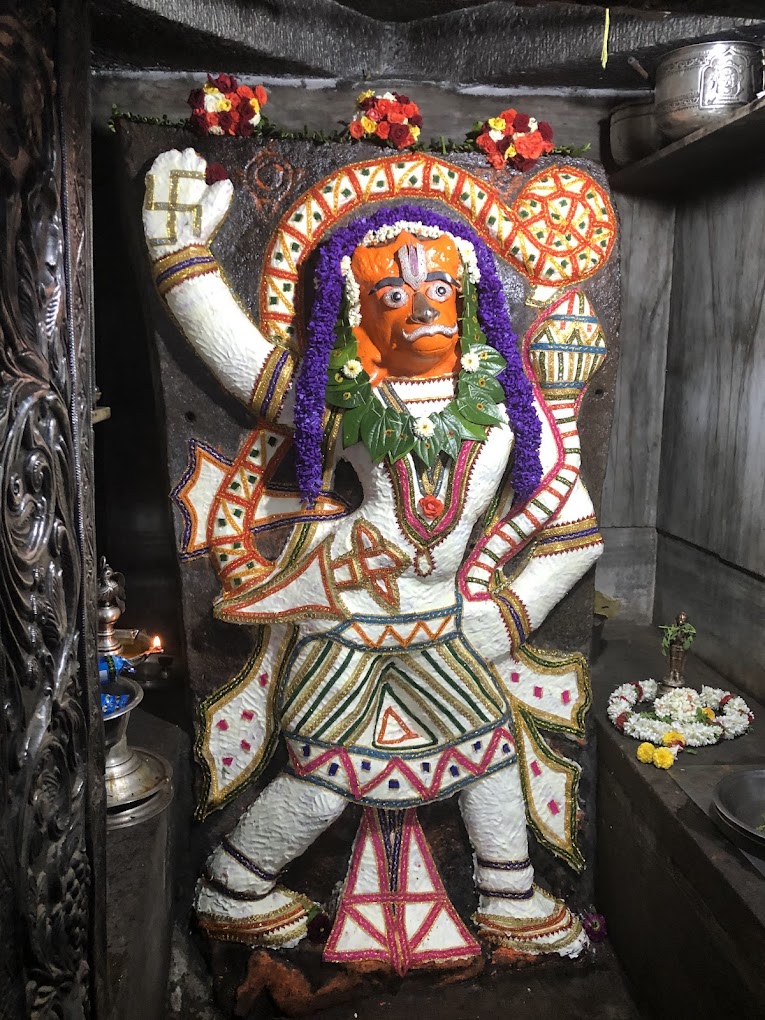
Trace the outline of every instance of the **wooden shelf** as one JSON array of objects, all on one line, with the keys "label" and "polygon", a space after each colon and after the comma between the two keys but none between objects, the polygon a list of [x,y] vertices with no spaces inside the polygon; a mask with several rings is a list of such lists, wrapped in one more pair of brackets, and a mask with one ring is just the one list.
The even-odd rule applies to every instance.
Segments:
[{"label": "wooden shelf", "polygon": [[615,192],[673,197],[703,184],[704,176],[709,173],[715,174],[732,164],[739,164],[748,158],[765,152],[765,96],[739,109],[726,120],[713,126],[702,128],[666,146],[650,156],[622,168],[610,175],[610,185]]}]

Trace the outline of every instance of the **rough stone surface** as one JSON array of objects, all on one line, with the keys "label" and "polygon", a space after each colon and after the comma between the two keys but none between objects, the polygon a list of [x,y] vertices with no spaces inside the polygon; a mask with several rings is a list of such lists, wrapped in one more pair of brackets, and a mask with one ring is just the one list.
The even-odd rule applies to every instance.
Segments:
[{"label": "rough stone surface", "polygon": [[404,980],[392,975],[362,975],[335,968],[332,978],[327,978],[328,966],[320,964],[318,951],[314,951],[313,967],[307,966],[305,952],[298,968],[289,961],[289,954],[236,953],[226,946],[215,946],[212,958],[221,1000],[233,1015],[248,1020],[264,1020],[271,1017],[300,1016],[308,1020],[350,1020],[351,1016],[368,1020],[393,1020],[416,1015],[443,1020],[488,1020],[509,1015],[547,1020],[580,1020],[585,1016],[594,1020],[636,1020],[640,1017],[613,951],[608,945],[601,945],[576,962],[545,958],[521,968],[506,966],[499,953],[476,973],[483,961],[463,974],[436,975],[431,972],[411,972]]},{"label": "rough stone surface", "polygon": [[[416,100],[423,117],[423,139],[464,138],[477,121],[482,121],[508,105],[553,124],[555,142],[579,148],[588,144],[587,158],[600,161],[602,126],[616,102],[645,94],[632,88],[618,92],[576,91],[548,88],[521,95],[510,88],[497,89],[428,83],[406,83],[399,79],[364,80],[360,78],[346,81],[279,77],[265,79],[269,100],[264,112],[271,122],[288,131],[335,131],[353,115],[356,97],[362,89],[406,91]],[[183,120],[189,116],[188,94],[206,79],[202,72],[125,71],[99,70],[92,77],[91,94],[94,130],[103,132],[115,106],[132,114],[156,118],[166,115],[170,121]],[[262,76],[251,77],[246,74],[240,79],[247,82],[261,80]],[[634,85],[641,84],[636,75]]]},{"label": "rough stone surface", "polygon": [[[121,123],[120,139],[126,176],[125,211],[134,233],[135,255],[155,334],[155,354],[165,421],[168,465],[170,480],[177,480],[185,470],[189,438],[195,436],[231,455],[252,425],[243,408],[217,385],[174,326],[154,292],[139,230],[144,174],[156,153],[193,144],[212,161],[223,163],[234,181],[237,195],[230,215],[216,239],[215,248],[237,293],[250,312],[256,316],[261,253],[283,210],[309,185],[340,166],[380,153],[367,145],[316,147],[306,142],[279,143],[278,153],[295,168],[292,187],[265,213],[258,214],[242,183],[243,167],[262,144],[248,139],[200,139],[182,131]],[[213,620],[211,607],[219,582],[205,557],[181,565],[181,593],[190,683],[196,698],[210,694],[241,666],[249,651],[252,638],[250,628]],[[591,386],[580,415],[585,479],[597,507],[603,480],[612,410],[618,343],[619,283],[618,256],[614,255],[603,271],[584,286],[603,323],[609,343],[609,359]],[[358,821],[358,809],[352,806],[285,875],[284,883],[330,905],[344,876]],[[470,876],[469,849],[454,800],[421,809],[423,825],[450,894],[461,913],[467,918],[477,906]],[[568,596],[534,638],[539,645],[553,648],[589,650],[594,586],[590,575]],[[193,831],[188,854],[188,899],[192,875],[197,873],[206,855],[255,797],[252,788]],[[575,909],[585,909],[592,899],[592,866],[579,878],[547,853],[539,854],[532,851],[542,881],[567,898]],[[593,846],[594,750],[562,737],[549,742],[583,764],[581,839],[585,855],[591,862]],[[524,304],[524,282],[518,273],[500,260],[498,267],[506,285],[514,328],[521,335],[538,313]],[[451,157],[501,188],[513,188],[513,176],[498,179],[478,154]],[[281,767],[285,754],[280,748],[262,781],[267,782]],[[603,170],[595,164],[574,160],[603,183]]]},{"label": "rough stone surface", "polygon": [[[722,16],[702,17],[686,14],[644,16],[620,9],[612,11],[609,47],[611,58],[608,70],[601,69],[600,56],[603,34],[603,9],[566,4],[485,3],[465,9],[440,11],[437,16],[399,22],[374,19],[329,0],[272,0],[267,4],[244,4],[235,0],[189,4],[186,0],[98,0],[93,9],[94,46],[97,65],[178,68],[211,65],[266,74],[297,74],[371,78],[394,75],[415,80],[478,82],[485,84],[567,85],[574,87],[605,87],[634,86],[639,79],[626,60],[633,55],[650,67],[658,54],[701,38],[760,38],[762,21]],[[386,4],[376,5],[377,18],[385,18]]]}]

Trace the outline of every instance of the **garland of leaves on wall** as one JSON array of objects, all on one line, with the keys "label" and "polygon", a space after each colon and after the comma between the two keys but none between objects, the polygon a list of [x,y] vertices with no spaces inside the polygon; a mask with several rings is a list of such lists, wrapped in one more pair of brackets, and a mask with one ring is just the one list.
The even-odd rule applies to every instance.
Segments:
[{"label": "garland of leaves on wall", "polygon": [[267,119],[262,111],[269,98],[263,85],[250,86],[240,84],[232,75],[222,74],[215,77],[209,75],[206,84],[190,93],[188,100],[192,112],[188,119],[170,120],[167,115],[151,116],[133,114],[113,105],[108,127],[115,132],[117,120],[175,128],[186,128],[203,135],[256,136],[265,140],[308,141],[316,145],[362,141],[399,151],[463,152],[482,151],[495,169],[508,168],[521,171],[531,169],[541,155],[550,154],[574,157],[583,155],[591,146],[552,145],[553,130],[550,124],[509,107],[483,122],[477,122],[463,139],[441,137],[425,142],[421,136],[423,120],[418,106],[405,94],[390,92],[379,94],[367,89],[357,97],[355,113],[342,128],[334,132],[285,130]]}]

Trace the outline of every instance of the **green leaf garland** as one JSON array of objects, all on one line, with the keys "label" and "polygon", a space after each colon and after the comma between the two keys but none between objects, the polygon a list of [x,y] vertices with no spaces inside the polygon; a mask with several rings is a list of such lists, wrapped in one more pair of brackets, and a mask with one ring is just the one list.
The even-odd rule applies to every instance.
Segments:
[{"label": "green leaf garland", "polygon": [[474,284],[465,270],[463,274],[462,313],[460,320],[461,355],[474,354],[479,365],[472,371],[463,367],[458,375],[456,396],[443,410],[428,415],[433,434],[421,435],[416,429],[417,420],[409,412],[385,405],[376,395],[368,374],[363,370],[346,374],[348,363],[358,361],[357,343],[348,321],[349,307],[345,300],[335,330],[337,340],[330,356],[325,398],[328,405],[343,409],[342,431],[344,448],[362,442],[375,463],[385,459],[392,463],[412,452],[429,469],[441,453],[452,459],[456,458],[463,440],[486,441],[488,427],[505,420],[499,405],[504,399],[504,392],[496,377],[505,369],[506,361],[486,340],[477,318],[477,298]]}]

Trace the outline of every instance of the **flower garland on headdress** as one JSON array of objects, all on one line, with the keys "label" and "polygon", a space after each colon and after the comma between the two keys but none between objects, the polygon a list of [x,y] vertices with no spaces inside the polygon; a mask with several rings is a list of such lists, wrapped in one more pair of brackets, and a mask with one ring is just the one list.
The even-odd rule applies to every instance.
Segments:
[{"label": "flower garland on headdress", "polygon": [[480,325],[489,343],[506,361],[506,367],[497,377],[504,391],[509,422],[515,435],[514,457],[511,478],[517,502],[527,499],[537,487],[542,472],[539,454],[542,428],[534,406],[532,387],[524,372],[517,338],[510,324],[504,291],[489,247],[466,225],[419,206],[403,205],[383,208],[336,231],[319,252],[316,274],[316,295],[307,325],[308,341],[295,386],[296,458],[297,479],[303,497],[312,504],[321,490],[323,461],[322,446],[325,403],[324,381],[327,377],[330,355],[336,340],[336,329],[345,298],[345,279],[342,269],[343,259],[351,256],[369,232],[402,221],[411,221],[438,228],[472,244],[480,277],[477,312]]}]

